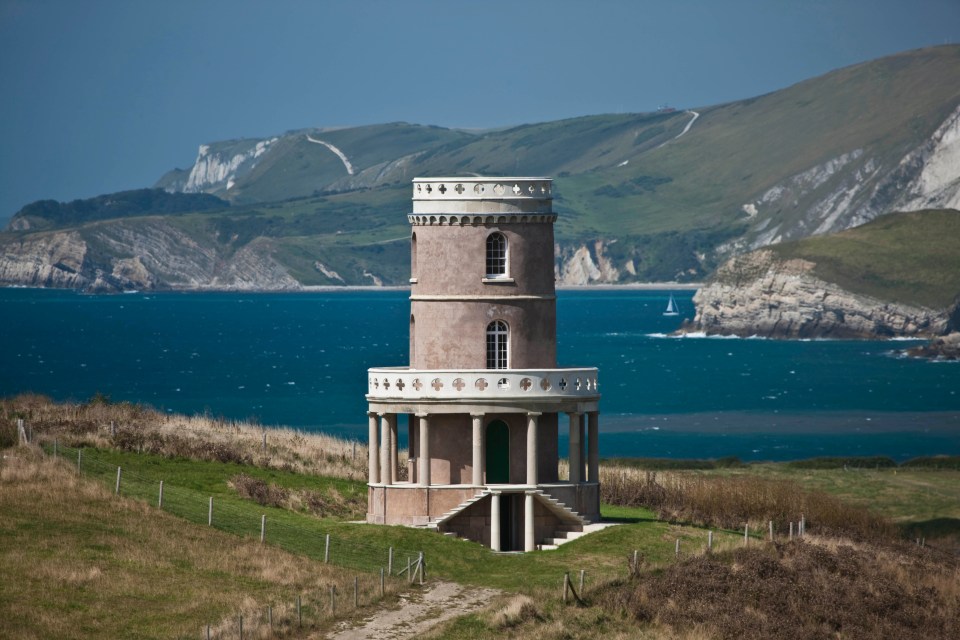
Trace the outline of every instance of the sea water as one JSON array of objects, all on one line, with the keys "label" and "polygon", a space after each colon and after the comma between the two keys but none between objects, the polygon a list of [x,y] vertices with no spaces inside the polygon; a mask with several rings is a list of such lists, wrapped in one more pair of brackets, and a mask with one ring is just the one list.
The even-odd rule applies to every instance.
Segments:
[{"label": "sea water", "polygon": [[[745,460],[782,460],[824,455],[887,455],[899,460],[921,455],[960,454],[960,364],[908,359],[896,353],[911,342],[867,341],[790,341],[670,336],[684,318],[694,315],[690,292],[673,292],[682,312],[679,317],[663,317],[670,291],[619,290],[579,291],[558,292],[558,357],[560,366],[598,366],[601,398],[601,454],[608,456],[702,457],[737,456]],[[60,290],[0,289],[0,396],[33,391],[61,400],[86,400],[98,393],[114,399],[145,403],[165,411],[218,415],[366,439],[366,368],[407,365],[409,301],[406,291],[355,291],[303,293],[136,293],[121,295],[86,295]]]}]

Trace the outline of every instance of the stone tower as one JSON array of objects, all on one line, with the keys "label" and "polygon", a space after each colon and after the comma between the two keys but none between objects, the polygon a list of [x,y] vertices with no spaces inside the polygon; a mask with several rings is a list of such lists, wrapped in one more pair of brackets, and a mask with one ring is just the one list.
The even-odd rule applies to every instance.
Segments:
[{"label": "stone tower", "polygon": [[[435,527],[487,545],[496,550],[531,550],[599,518],[597,369],[593,368],[557,368],[552,181],[545,178],[417,178],[413,182],[411,261],[410,367],[369,369],[369,522]],[[406,481],[398,481],[397,415],[408,415],[410,455]],[[558,474],[558,429],[569,429],[570,454],[569,477],[561,480]]]}]

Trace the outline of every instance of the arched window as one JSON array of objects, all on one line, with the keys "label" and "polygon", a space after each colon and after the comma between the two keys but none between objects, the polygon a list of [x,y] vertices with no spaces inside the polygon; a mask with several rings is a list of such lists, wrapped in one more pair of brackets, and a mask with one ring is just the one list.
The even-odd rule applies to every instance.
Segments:
[{"label": "arched window", "polygon": [[486,333],[486,356],[488,369],[505,369],[509,368],[509,327],[503,320],[497,320],[492,322],[487,326]]},{"label": "arched window", "polygon": [[507,277],[508,258],[507,247],[507,239],[501,232],[494,232],[487,237],[486,244],[486,278],[500,278]]},{"label": "arched window", "polygon": [[413,233],[411,237],[411,274],[410,276],[411,280],[415,280],[418,278],[417,267],[417,240],[416,233]]}]

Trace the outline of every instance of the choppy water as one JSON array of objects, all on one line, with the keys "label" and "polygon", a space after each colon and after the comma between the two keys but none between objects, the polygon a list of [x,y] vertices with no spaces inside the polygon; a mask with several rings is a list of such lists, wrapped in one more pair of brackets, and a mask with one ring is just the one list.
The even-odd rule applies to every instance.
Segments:
[{"label": "choppy water", "polygon": [[[806,341],[666,337],[680,319],[662,317],[668,291],[561,291],[557,298],[560,365],[600,367],[601,449],[605,455],[688,457],[740,456],[744,459],[786,459],[824,455],[889,455],[898,459],[939,453],[960,454],[960,364],[936,363],[896,357],[891,353],[908,342]],[[53,290],[0,289],[0,395],[34,390],[61,399],[86,399],[99,392],[118,400],[141,401],[169,411],[200,412],[331,431],[364,439],[366,368],[407,364],[407,292],[349,292],[290,294],[176,293],[93,296]],[[693,315],[690,292],[675,292],[683,317]]]}]

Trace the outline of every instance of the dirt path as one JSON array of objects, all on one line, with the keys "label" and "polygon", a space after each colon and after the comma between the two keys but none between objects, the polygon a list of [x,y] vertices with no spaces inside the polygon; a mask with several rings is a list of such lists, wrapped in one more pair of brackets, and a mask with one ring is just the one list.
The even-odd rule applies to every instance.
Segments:
[{"label": "dirt path", "polygon": [[449,582],[435,582],[420,592],[412,592],[401,596],[401,605],[398,609],[381,610],[359,623],[342,623],[337,632],[330,637],[334,640],[397,639],[410,638],[420,635],[443,621],[478,610],[488,604],[500,592],[490,589],[464,586]]}]

